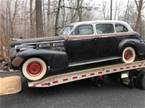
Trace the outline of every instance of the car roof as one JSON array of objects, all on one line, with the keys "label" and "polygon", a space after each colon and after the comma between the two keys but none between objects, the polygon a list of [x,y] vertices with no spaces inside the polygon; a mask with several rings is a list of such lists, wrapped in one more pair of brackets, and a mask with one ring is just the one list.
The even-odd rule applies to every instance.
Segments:
[{"label": "car roof", "polygon": [[84,24],[89,24],[102,23],[118,23],[125,24],[126,26],[127,23],[123,21],[113,20],[99,20],[95,21],[84,21],[72,23],[69,25],[77,25],[75,24],[79,25]]},{"label": "car roof", "polygon": [[106,23],[114,24],[118,23],[119,24],[125,25],[129,30],[129,31],[133,31],[129,24],[123,21],[115,20],[97,20],[95,21],[85,21],[77,22],[69,24],[71,26],[76,26],[81,25],[85,24],[83,25],[88,24],[98,24],[96,23],[100,24],[98,23],[103,23],[106,24],[104,23],[108,24]]}]

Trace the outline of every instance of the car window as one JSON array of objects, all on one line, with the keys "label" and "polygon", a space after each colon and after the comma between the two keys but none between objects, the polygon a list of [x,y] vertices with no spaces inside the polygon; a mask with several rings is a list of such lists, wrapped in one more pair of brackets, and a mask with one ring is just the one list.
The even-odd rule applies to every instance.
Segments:
[{"label": "car window", "polygon": [[76,28],[72,34],[75,35],[86,35],[93,34],[94,33],[93,28],[93,26],[91,25],[81,25],[77,27]]},{"label": "car window", "polygon": [[63,30],[58,34],[63,35],[69,35],[69,34],[71,31],[73,27],[74,26],[67,26],[63,28]]},{"label": "car window", "polygon": [[111,33],[114,33],[114,29],[113,24],[96,24],[96,30],[97,34]]},{"label": "car window", "polygon": [[117,32],[128,32],[128,30],[124,25],[120,24],[115,24],[116,33]]}]

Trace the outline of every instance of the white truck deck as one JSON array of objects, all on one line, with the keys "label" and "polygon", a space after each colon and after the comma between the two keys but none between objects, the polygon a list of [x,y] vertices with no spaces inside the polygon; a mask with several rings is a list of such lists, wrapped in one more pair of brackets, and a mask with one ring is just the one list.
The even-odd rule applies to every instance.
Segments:
[{"label": "white truck deck", "polygon": [[128,64],[123,63],[111,65],[98,67],[97,68],[93,68],[87,69],[76,71],[71,72],[62,74],[49,76],[41,80],[33,82],[28,82],[28,86],[31,87],[49,87],[58,85],[71,82],[84,79],[91,78],[98,76],[106,75],[108,74],[120,72],[132,70],[136,69],[140,69],[145,68],[145,60],[140,60],[142,61],[136,61],[132,63]]}]

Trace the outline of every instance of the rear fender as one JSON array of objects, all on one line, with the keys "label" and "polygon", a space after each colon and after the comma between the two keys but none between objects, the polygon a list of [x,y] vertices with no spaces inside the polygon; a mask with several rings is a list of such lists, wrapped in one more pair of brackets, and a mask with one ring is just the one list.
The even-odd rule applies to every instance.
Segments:
[{"label": "rear fender", "polygon": [[126,40],[122,40],[119,44],[118,48],[120,53],[121,54],[124,48],[128,46],[133,47],[137,52],[138,54],[138,47],[140,43],[140,40],[136,39],[124,39]]}]

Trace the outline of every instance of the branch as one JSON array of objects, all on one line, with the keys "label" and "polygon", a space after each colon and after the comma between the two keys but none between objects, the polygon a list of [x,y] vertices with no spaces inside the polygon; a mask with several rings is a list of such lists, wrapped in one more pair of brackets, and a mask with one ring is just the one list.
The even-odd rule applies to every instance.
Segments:
[{"label": "branch", "polygon": [[[97,10],[99,8],[97,7],[89,7],[81,6],[80,9],[92,10],[93,9]],[[79,8],[65,6],[61,6],[60,8],[65,8],[75,10],[77,10]]]},{"label": "branch", "polygon": [[138,5],[137,0],[134,0],[137,7],[138,10],[139,8],[139,3]]}]

